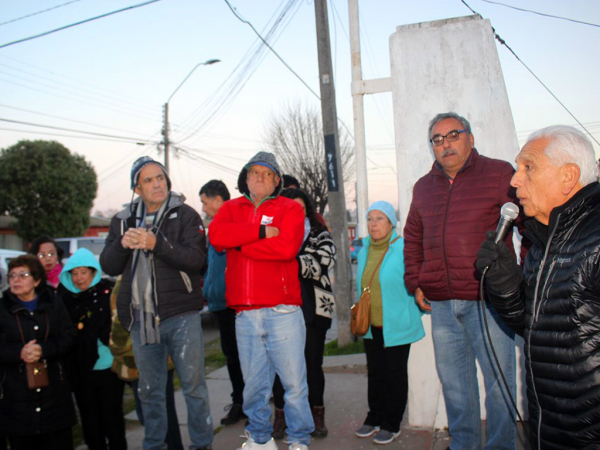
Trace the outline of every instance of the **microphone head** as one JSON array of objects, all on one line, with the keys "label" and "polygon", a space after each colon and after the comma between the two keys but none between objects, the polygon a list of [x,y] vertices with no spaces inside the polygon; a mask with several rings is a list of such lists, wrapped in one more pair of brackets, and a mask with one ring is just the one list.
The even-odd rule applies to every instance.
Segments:
[{"label": "microphone head", "polygon": [[519,208],[515,204],[511,202],[507,202],[502,206],[501,211],[501,217],[507,218],[508,219],[512,221],[516,219],[519,213]]}]

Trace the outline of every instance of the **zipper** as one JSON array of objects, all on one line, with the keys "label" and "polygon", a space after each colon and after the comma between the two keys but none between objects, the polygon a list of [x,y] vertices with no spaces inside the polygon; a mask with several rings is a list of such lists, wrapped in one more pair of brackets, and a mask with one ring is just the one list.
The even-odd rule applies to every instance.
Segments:
[{"label": "zipper", "polygon": [[61,381],[64,381],[63,371],[61,362],[57,362],[58,367],[59,371],[59,376]]},{"label": "zipper", "polygon": [[4,394],[3,386],[5,379],[6,375],[6,371],[4,369],[2,372],[2,378],[0,381],[0,400],[3,400]]},{"label": "zipper", "polygon": [[[446,227],[451,197],[453,184],[449,182],[449,193],[445,211],[442,236],[442,246],[444,257],[444,262],[446,270],[449,291],[450,293],[450,299],[454,298],[452,291],[451,280],[448,261],[446,251]],[[452,181],[456,182],[456,178]]]},{"label": "zipper", "polygon": [[[541,431],[542,417],[543,415],[534,379],[531,356],[531,336],[534,324],[537,320],[541,306],[541,302],[539,306],[537,306],[538,300],[539,289],[544,267],[546,263],[548,256],[552,240],[557,229],[560,218],[560,214],[559,214],[551,233],[548,239],[542,260],[541,259],[536,280],[532,309],[532,317],[529,330],[527,351],[528,351],[529,368],[532,379],[532,386],[536,401],[538,412],[539,414],[537,428],[537,444],[538,449],[541,449]],[[548,275],[552,268],[551,266]],[[548,277],[546,279],[548,282]]]}]

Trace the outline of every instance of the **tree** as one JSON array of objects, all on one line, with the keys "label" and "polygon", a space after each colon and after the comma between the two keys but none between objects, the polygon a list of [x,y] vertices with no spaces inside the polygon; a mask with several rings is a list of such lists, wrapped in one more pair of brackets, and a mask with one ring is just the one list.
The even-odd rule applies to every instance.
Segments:
[{"label": "tree", "polygon": [[78,236],[83,234],[89,225],[89,215],[98,188],[96,174],[92,166],[81,156],[71,154],[68,149],[58,142],[41,140],[31,141],[23,140],[12,146],[2,150],[0,154],[0,213],[13,215],[17,220],[16,233],[25,240],[30,241],[42,234],[58,237]]},{"label": "tree", "polygon": [[[299,181],[303,190],[314,200],[316,210],[322,214],[328,201],[328,189],[323,132],[320,114],[315,108],[304,107],[299,103],[286,106],[279,116],[271,118],[265,129],[265,138],[271,151],[276,155],[284,173],[295,176]],[[339,140],[342,159],[339,165],[345,183],[351,179],[354,153],[348,134],[341,131]]]}]

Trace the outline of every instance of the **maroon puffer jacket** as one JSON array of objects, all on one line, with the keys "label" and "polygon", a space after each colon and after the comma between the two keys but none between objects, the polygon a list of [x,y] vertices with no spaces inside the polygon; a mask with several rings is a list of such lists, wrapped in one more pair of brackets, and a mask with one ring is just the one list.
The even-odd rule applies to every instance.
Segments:
[{"label": "maroon puffer jacket", "polygon": [[[507,162],[482,156],[474,148],[469,158],[452,183],[435,162],[430,172],[414,185],[412,202],[404,231],[405,241],[405,284],[412,294],[419,286],[429,301],[454,299],[475,300],[479,299],[479,285],[477,269],[475,268],[476,254],[485,238],[486,232],[495,229],[499,219],[501,207],[507,202],[518,203],[514,189],[509,184],[514,172],[513,167]],[[512,249],[512,233],[508,234],[505,242]]]}]

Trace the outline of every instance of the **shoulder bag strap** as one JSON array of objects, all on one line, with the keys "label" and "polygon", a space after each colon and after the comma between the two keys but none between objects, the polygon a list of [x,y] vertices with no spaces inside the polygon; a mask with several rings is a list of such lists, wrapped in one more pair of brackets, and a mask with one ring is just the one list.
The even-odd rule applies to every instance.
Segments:
[{"label": "shoulder bag strap", "polygon": [[19,313],[15,313],[15,316],[19,330],[24,346],[26,343],[24,337],[24,336],[20,322],[20,320],[18,314]]},{"label": "shoulder bag strap", "polygon": [[[19,313],[15,313],[15,316],[19,330],[24,346],[26,342],[24,338],[24,335],[18,314]],[[47,311],[45,311],[47,327],[45,336],[44,341],[47,341],[49,334],[49,315]]]},{"label": "shoulder bag strap", "polygon": [[382,263],[385,256],[386,255],[390,245],[397,241],[400,237],[398,237],[388,243],[388,246],[384,252],[377,265],[376,266],[373,271],[367,287],[364,289],[370,290],[370,286],[373,280],[375,275],[377,272],[379,267]]}]

